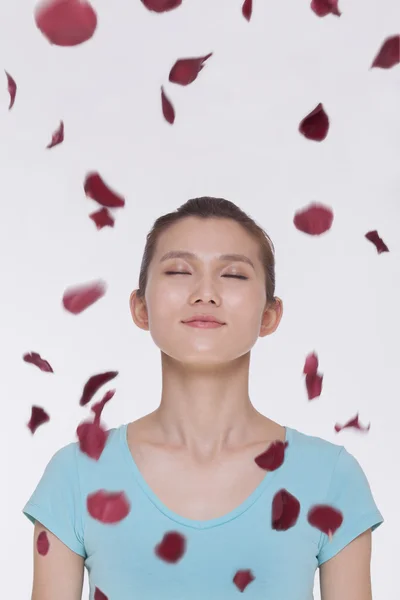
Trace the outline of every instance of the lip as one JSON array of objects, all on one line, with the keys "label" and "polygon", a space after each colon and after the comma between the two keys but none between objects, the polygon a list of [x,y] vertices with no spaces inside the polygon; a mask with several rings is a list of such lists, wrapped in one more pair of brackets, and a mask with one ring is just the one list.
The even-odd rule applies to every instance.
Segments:
[{"label": "lip", "polygon": [[206,329],[223,327],[224,323],[220,323],[214,320],[210,321],[200,320],[192,320],[190,321],[182,322],[182,323],[191,327],[201,328]]},{"label": "lip", "polygon": [[183,321],[182,322],[186,324],[195,322],[212,323],[221,325],[226,324],[215,317],[211,315],[203,314],[198,314]]}]

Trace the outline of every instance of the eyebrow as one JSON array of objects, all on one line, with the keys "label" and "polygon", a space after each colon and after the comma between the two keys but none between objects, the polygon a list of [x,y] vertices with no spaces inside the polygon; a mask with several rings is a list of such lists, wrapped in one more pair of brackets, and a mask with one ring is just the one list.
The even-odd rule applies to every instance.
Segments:
[{"label": "eyebrow", "polygon": [[[224,254],[217,256],[218,260],[222,261],[226,261],[243,262],[249,264],[255,271],[255,267],[252,261],[247,256],[240,254],[233,253],[235,254]],[[162,262],[171,258],[178,258],[191,259],[198,260],[199,258],[196,254],[186,251],[170,251],[164,254],[160,260]]]}]

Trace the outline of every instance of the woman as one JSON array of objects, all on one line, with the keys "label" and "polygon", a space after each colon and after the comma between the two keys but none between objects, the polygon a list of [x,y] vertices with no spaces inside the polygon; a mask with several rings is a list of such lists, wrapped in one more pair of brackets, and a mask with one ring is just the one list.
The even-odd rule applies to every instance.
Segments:
[{"label": "woman", "polygon": [[[233,600],[243,593],[248,600],[312,600],[315,572],[320,567],[321,600],[372,600],[370,577],[371,532],[383,522],[365,475],[355,458],[343,447],[274,422],[254,409],[248,393],[250,352],[258,338],[273,334],[282,319],[282,301],[275,296],[274,250],[266,233],[232,202],[209,197],[190,200],[174,212],[159,218],[149,234],[140,271],[139,288],[131,294],[130,308],[134,324],[149,333],[161,351],[162,391],[159,408],[135,421],[110,430],[104,450],[97,462],[80,450],[78,441],[61,448],[52,458],[23,513],[35,524],[33,600],[78,600],[81,596],[85,566],[89,574],[90,600]],[[88,513],[87,497],[101,490],[124,493],[130,507],[118,522],[105,522]],[[341,525],[329,536],[309,521],[309,510],[320,504],[335,508],[342,517]],[[35,542],[44,530],[51,545],[46,555],[39,554]],[[298,511],[284,523],[282,519],[288,509],[288,497]],[[203,318],[213,318],[219,322],[205,325]],[[271,458],[268,469],[259,457]]]}]

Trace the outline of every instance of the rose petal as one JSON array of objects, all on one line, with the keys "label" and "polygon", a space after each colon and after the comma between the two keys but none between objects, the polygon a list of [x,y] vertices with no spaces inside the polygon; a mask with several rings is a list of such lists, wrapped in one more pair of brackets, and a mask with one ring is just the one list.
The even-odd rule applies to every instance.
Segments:
[{"label": "rose petal", "polygon": [[332,14],[336,16],[341,16],[341,12],[339,11],[338,4],[338,0],[311,0],[311,8],[315,13],[318,17],[323,17],[329,14]]},{"label": "rose petal", "polygon": [[316,373],[311,373],[306,375],[306,387],[309,401],[321,395],[322,387],[323,376]]},{"label": "rose petal", "polygon": [[391,68],[400,62],[400,35],[394,35],[386,39],[382,45],[371,66],[371,68],[378,67],[378,68],[387,69]]},{"label": "rose petal", "polygon": [[118,375],[118,371],[109,371],[105,372],[91,376],[86,383],[83,390],[79,403],[82,406],[86,405],[92,399],[94,395],[100,388],[102,386],[107,383]]},{"label": "rose petal", "polygon": [[102,489],[87,496],[87,501],[86,501],[88,513],[95,519],[103,523],[108,524],[116,523],[126,518],[130,511],[130,503],[127,497],[123,491],[117,492],[108,492]]},{"label": "rose petal", "polygon": [[164,12],[169,11],[178,7],[182,4],[182,0],[141,0],[144,5],[148,10],[160,13]]},{"label": "rose petal", "polygon": [[331,538],[336,531],[341,525],[343,521],[343,515],[340,510],[338,510],[331,506],[322,504],[320,505],[314,505],[309,511],[307,517],[309,524],[326,534]]},{"label": "rose petal", "polygon": [[30,430],[33,435],[37,428],[41,425],[50,420],[49,416],[44,409],[38,406],[32,406],[31,412],[31,416],[30,420],[27,425]]},{"label": "rose petal", "polygon": [[368,232],[365,236],[366,238],[374,244],[375,244],[377,250],[379,254],[383,252],[389,252],[389,250],[385,243],[383,241],[379,236],[377,230],[376,230]]},{"label": "rose petal", "polygon": [[101,279],[90,283],[69,288],[64,292],[63,299],[63,305],[65,309],[73,314],[78,314],[82,312],[105,295],[107,287],[105,283]]},{"label": "rose petal", "polygon": [[36,544],[37,550],[40,555],[44,556],[48,553],[49,547],[49,542],[48,537],[46,531],[42,531],[39,535],[37,539]]},{"label": "rose petal", "polygon": [[99,423],[85,421],[78,425],[76,432],[79,442],[80,450],[91,458],[98,461],[105,447],[108,437],[108,431],[101,427]]},{"label": "rose petal", "polygon": [[276,470],[283,464],[284,460],[285,449],[288,447],[288,441],[284,442],[277,440],[272,443],[267,449],[267,450],[257,456],[256,456],[254,460],[259,467],[265,470],[272,471]]},{"label": "rose petal", "polygon": [[179,561],[185,553],[186,549],[186,538],[178,532],[172,531],[164,534],[162,541],[156,545],[155,549],[155,553],[157,557],[169,563],[175,563]]},{"label": "rose petal", "polygon": [[93,411],[95,415],[94,419],[94,423],[95,423],[99,424],[100,422],[102,412],[106,403],[113,398],[114,395],[116,390],[114,389],[112,390],[108,390],[105,394],[102,400],[98,402],[91,407],[91,411]]},{"label": "rose petal", "polygon": [[329,119],[323,107],[322,103],[319,103],[314,110],[305,117],[300,123],[299,128],[300,133],[308,139],[320,142],[326,138],[329,128]]},{"label": "rose petal", "polygon": [[185,86],[193,82],[203,68],[205,61],[214,53],[210,53],[202,57],[182,59],[176,61],[169,74],[169,81],[175,83]]},{"label": "rose petal", "polygon": [[357,415],[352,419],[345,424],[345,425],[341,426],[337,424],[335,426],[335,432],[339,432],[343,429],[351,427],[363,431],[369,431],[370,427],[370,423],[367,427],[362,427],[359,422],[359,415],[357,412]]},{"label": "rose petal", "polygon": [[304,374],[314,374],[317,372],[318,366],[318,358],[315,352],[310,354],[309,354],[306,359],[303,371]]},{"label": "rose petal", "polygon": [[108,600],[108,598],[100,589],[96,587],[95,590],[94,596],[94,600]]},{"label": "rose petal", "polygon": [[161,87],[162,110],[163,112],[164,118],[171,124],[173,124],[175,119],[175,112],[171,102],[170,101],[165,94],[163,87]]},{"label": "rose petal", "polygon": [[300,503],[296,498],[285,489],[282,489],[276,493],[273,499],[272,506],[272,529],[279,531],[285,531],[294,526],[297,521],[300,511]]},{"label": "rose petal", "polygon": [[94,222],[96,226],[97,230],[99,230],[106,226],[114,227],[114,219],[107,208],[104,207],[95,212],[90,214],[89,216]]},{"label": "rose petal", "polygon": [[254,581],[255,577],[251,571],[251,570],[247,569],[245,570],[238,570],[235,575],[233,579],[233,582],[240,591],[243,592],[248,585],[253,581]]},{"label": "rose petal", "polygon": [[47,149],[51,148],[63,142],[64,140],[64,124],[61,120],[58,129],[53,132],[51,141],[46,147]]},{"label": "rose petal", "polygon": [[86,196],[92,199],[104,207],[113,208],[120,208],[125,206],[125,199],[110,189],[105,183],[98,172],[92,172],[87,174],[84,184],[84,189]]},{"label": "rose petal", "polygon": [[249,21],[250,21],[252,14],[252,0],[244,0],[244,2],[242,6],[242,13],[245,18]]},{"label": "rose petal", "polygon": [[10,95],[9,111],[13,106],[15,101],[15,100],[17,88],[16,82],[15,81],[10,74],[6,71],[5,72],[5,73],[7,77],[8,87],[8,91]]},{"label": "rose petal", "polygon": [[32,353],[27,353],[23,355],[23,360],[28,363],[30,363],[38,367],[41,371],[45,372],[49,372],[53,373],[54,372],[49,362],[41,358],[40,354],[39,354],[35,352],[30,352]]},{"label": "rose petal", "polygon": [[36,7],[34,16],[37,27],[48,40],[52,44],[60,46],[75,46],[89,40],[93,35],[97,26],[97,17],[96,13],[90,4],[85,0],[45,0]]},{"label": "rose petal", "polygon": [[305,233],[312,235],[320,235],[330,229],[333,221],[333,213],[331,209],[320,204],[316,203],[312,203],[306,208],[296,213],[293,221],[296,228]]}]

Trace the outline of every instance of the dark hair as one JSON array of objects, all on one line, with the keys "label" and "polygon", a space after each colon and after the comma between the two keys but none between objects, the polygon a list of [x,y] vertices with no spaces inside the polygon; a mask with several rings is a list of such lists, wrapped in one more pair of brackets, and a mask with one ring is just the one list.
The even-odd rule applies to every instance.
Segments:
[{"label": "dark hair", "polygon": [[274,246],[267,233],[248,215],[232,202],[225,199],[205,196],[188,200],[175,211],[161,216],[155,221],[151,230],[147,235],[145,248],[141,264],[137,294],[137,298],[144,298],[147,283],[148,269],[155,252],[157,240],[161,233],[173,224],[187,217],[192,216],[203,218],[224,218],[234,220],[245,228],[260,245],[259,257],[264,267],[266,282],[266,295],[268,304],[275,302],[275,265]]}]

